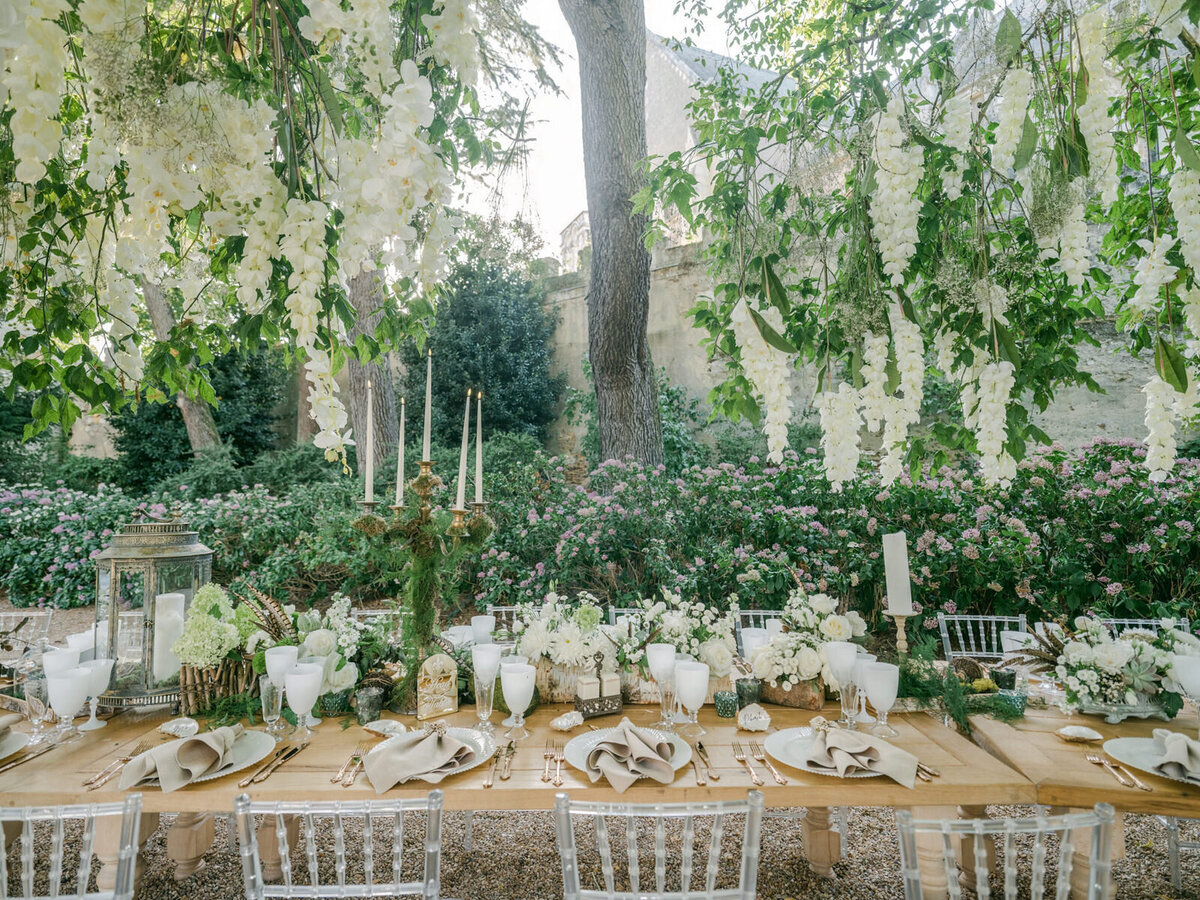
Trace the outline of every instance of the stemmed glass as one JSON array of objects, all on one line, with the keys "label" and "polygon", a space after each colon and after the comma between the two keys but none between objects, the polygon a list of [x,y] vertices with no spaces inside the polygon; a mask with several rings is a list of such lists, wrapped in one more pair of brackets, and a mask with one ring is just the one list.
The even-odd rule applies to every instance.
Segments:
[{"label": "stemmed glass", "polygon": [[505,736],[512,741],[517,742],[528,738],[531,734],[525,726],[524,714],[532,699],[535,683],[535,668],[527,664],[508,664],[501,667],[500,674],[505,700],[513,714],[514,723]]},{"label": "stemmed glass", "polygon": [[58,648],[45,650],[42,656],[42,668],[47,677],[58,675],[77,667],[79,663],[80,651],[76,649]]},{"label": "stemmed glass", "polygon": [[864,670],[866,665],[876,662],[878,656],[865,652],[860,648],[854,667],[853,681],[858,687],[858,711],[855,719],[860,724],[872,724],[877,720],[867,712],[868,697],[865,688]]},{"label": "stemmed glass", "polygon": [[493,708],[495,681],[500,667],[501,647],[491,643],[477,643],[472,649],[472,659],[476,707],[476,713],[479,720],[477,730],[488,734],[494,731],[494,727],[489,721]]},{"label": "stemmed glass", "polygon": [[1200,657],[1187,656],[1174,654],[1172,667],[1177,681],[1183,689],[1185,696],[1200,708]]},{"label": "stemmed glass", "polygon": [[675,703],[675,684],[676,648],[671,644],[653,643],[646,646],[646,657],[651,675],[657,686],[660,696],[660,720],[651,726],[671,730],[675,724],[673,710]]},{"label": "stemmed glass", "polygon": [[263,720],[267,724],[266,733],[272,736],[276,743],[280,742],[283,738],[282,731],[277,727],[282,711],[283,686],[270,678],[269,676],[264,675],[259,677],[259,688]]},{"label": "stemmed glass", "polygon": [[[528,663],[528,657],[521,655],[509,655],[503,657],[500,664],[499,670],[502,674],[504,668],[511,665],[523,665]],[[500,724],[506,728],[511,728],[517,719],[510,705],[509,714]]]},{"label": "stemmed glass", "polygon": [[92,731],[105,727],[108,723],[97,718],[97,713],[99,696],[108,689],[114,663],[113,659],[97,659],[79,664],[81,668],[89,672],[90,718],[78,728],[82,731]]},{"label": "stemmed glass", "polygon": [[48,704],[48,688],[46,678],[31,675],[26,677],[23,686],[23,692],[27,707],[27,716],[32,726],[29,745],[35,745],[45,742],[51,736],[45,731],[44,726],[50,715],[50,710]]},{"label": "stemmed glass", "polygon": [[899,733],[887,723],[887,717],[898,696],[899,667],[893,664],[874,662],[863,665],[864,685],[868,699],[878,715],[878,723],[871,729],[871,733],[883,737],[897,737]]},{"label": "stemmed glass", "polygon": [[703,705],[708,691],[710,670],[707,664],[697,662],[687,661],[675,663],[674,675],[678,697],[687,714],[685,722],[679,733],[696,738],[707,733],[698,722],[698,711]]},{"label": "stemmed glass", "polygon": [[838,724],[850,730],[856,730],[857,700],[857,686],[853,683],[854,667],[858,649],[857,645],[850,642],[827,642],[824,646],[827,661],[834,679],[838,682],[842,714]]},{"label": "stemmed glass", "polygon": [[[297,664],[299,651],[297,647],[284,645],[270,648],[265,651],[265,661],[268,677],[271,683],[277,687],[281,694],[281,700],[286,687],[286,674]],[[278,740],[282,739],[291,730],[291,726],[284,720],[280,719],[267,731]]]},{"label": "stemmed glass", "polygon": [[286,695],[288,706],[297,715],[297,726],[300,740],[307,741],[312,737],[311,722],[311,710],[317,699],[324,676],[322,667],[314,664],[297,664],[289,670],[285,678]]},{"label": "stemmed glass", "polygon": [[82,706],[87,696],[92,676],[88,670],[76,667],[59,674],[46,677],[50,703],[61,724],[51,737],[55,744],[71,742],[83,736],[74,725],[73,719]]}]

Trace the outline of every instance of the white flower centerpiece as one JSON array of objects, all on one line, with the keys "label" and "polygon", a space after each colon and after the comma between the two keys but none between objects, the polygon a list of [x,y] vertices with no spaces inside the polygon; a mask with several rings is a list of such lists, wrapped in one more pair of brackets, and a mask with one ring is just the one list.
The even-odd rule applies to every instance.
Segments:
[{"label": "white flower centerpiece", "polygon": [[570,702],[574,699],[576,680],[581,672],[590,673],[594,671],[595,653],[604,653],[603,671],[613,672],[617,670],[616,644],[605,634],[609,627],[600,625],[603,615],[598,599],[585,591],[577,597],[578,606],[569,605],[565,598],[551,590],[540,606],[532,607],[519,617],[514,627],[519,654],[527,657],[537,670],[537,689],[542,700],[548,702]]},{"label": "white flower centerpiece", "polygon": [[1175,654],[1200,655],[1200,639],[1174,628],[1174,620],[1163,620],[1163,629],[1158,633],[1136,629],[1127,630],[1116,636],[1100,620],[1080,616],[1074,621],[1075,632],[1065,635],[1055,672],[1066,693],[1061,705],[1064,711],[1104,715],[1111,724],[1130,717],[1172,719],[1183,706],[1182,691],[1174,676],[1173,659]]},{"label": "white flower centerpiece", "polygon": [[757,649],[749,661],[755,676],[763,681],[763,699],[776,704],[803,708],[818,709],[824,704],[825,687],[837,688],[825,658],[822,646],[829,641],[850,641],[866,634],[866,623],[856,611],[838,614],[836,602],[826,594],[808,595],[799,587],[790,594],[783,611],[783,619],[786,630],[772,637],[770,641]]},{"label": "white flower centerpiece", "polygon": [[[717,611],[699,601],[690,601],[664,588],[657,599],[642,598],[634,617],[644,635],[642,646],[649,643],[666,643],[675,646],[679,658],[690,658],[706,664],[710,667],[710,683],[706,703],[712,702],[712,692],[732,689],[731,684],[736,648],[734,625],[737,614],[736,603],[726,612]],[[629,684],[623,690],[629,703],[658,703],[658,689],[650,679],[643,663],[629,671]]]}]

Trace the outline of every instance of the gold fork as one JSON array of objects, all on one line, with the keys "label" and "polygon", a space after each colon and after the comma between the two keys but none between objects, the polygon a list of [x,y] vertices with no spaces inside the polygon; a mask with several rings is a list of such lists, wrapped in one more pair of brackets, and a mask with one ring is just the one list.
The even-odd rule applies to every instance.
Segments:
[{"label": "gold fork", "polygon": [[1116,768],[1106,758],[1094,753],[1085,753],[1085,759],[1089,762],[1106,768],[1113,777],[1122,785],[1130,788],[1134,787],[1133,783],[1129,780]]},{"label": "gold fork", "polygon": [[114,776],[130,761],[151,749],[152,744],[146,740],[138,743],[132,751],[127,755],[119,757],[107,766],[100,772],[88,779],[84,780],[82,784],[91,790],[100,787]]},{"label": "gold fork", "polygon": [[565,760],[564,744],[556,742],[554,748],[554,759],[556,766],[553,781],[554,786],[559,787],[563,785],[562,771],[562,767]]},{"label": "gold fork", "polygon": [[360,742],[349,756],[348,756],[339,769],[330,779],[330,783],[335,783],[340,782],[345,775],[349,767],[366,752],[367,745],[366,742]]},{"label": "gold fork", "polygon": [[764,783],[762,779],[757,773],[747,758],[739,742],[734,741],[731,746],[736,761],[740,763],[745,767],[749,774],[753,783],[758,786],[762,786]]},{"label": "gold fork", "polygon": [[554,742],[551,740],[547,740],[545,746],[543,755],[545,762],[543,771],[541,777],[541,782],[548,783],[551,781],[551,765],[554,759]]},{"label": "gold fork", "polygon": [[784,785],[788,783],[786,778],[778,771],[766,755],[761,745],[756,741],[751,741],[750,746],[751,754],[755,760],[764,765],[772,775],[777,784]]}]

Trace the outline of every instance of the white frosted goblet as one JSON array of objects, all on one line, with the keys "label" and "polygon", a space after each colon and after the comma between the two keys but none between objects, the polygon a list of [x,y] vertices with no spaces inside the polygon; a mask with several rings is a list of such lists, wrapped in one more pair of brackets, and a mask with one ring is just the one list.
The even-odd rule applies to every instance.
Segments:
[{"label": "white frosted goblet", "polygon": [[878,723],[871,729],[871,733],[884,737],[896,737],[899,733],[887,723],[888,714],[896,701],[898,692],[899,672],[898,666],[886,663],[872,662],[863,667],[863,683],[868,699],[878,715]]},{"label": "white frosted goblet", "polygon": [[764,620],[764,628],[769,638],[782,633],[783,629],[783,621],[781,617],[771,617]]},{"label": "white frosted goblet", "polygon": [[78,667],[80,651],[75,649],[59,648],[45,650],[42,657],[42,665],[44,674],[49,677],[61,674],[71,669]]},{"label": "white frosted goblet", "polygon": [[89,688],[90,704],[90,716],[87,722],[79,727],[81,731],[88,731],[97,730],[106,726],[108,722],[97,719],[98,697],[108,689],[114,663],[113,659],[96,659],[81,664],[80,668],[87,670],[90,674]]},{"label": "white frosted goblet", "polygon": [[708,664],[686,661],[676,663],[674,673],[677,696],[686,713],[686,721],[680,730],[680,734],[699,737],[707,732],[698,724],[698,711],[703,705],[708,692],[710,672]]},{"label": "white frosted goblet", "polygon": [[[500,665],[500,671],[502,671],[504,666],[511,665],[523,665],[529,663],[528,656],[514,654],[510,654],[502,657]],[[515,716],[511,712],[510,706],[510,714],[506,718],[502,720],[501,725],[506,728],[511,728],[515,722]]]},{"label": "white frosted goblet", "polygon": [[287,704],[297,717],[298,736],[300,740],[308,740],[312,734],[310,721],[312,708],[318,698],[324,677],[323,668],[314,664],[297,664],[288,671],[285,677],[285,689]]},{"label": "white frosted goblet", "polygon": [[82,733],[73,725],[73,718],[79,711],[87,696],[92,676],[88,670],[77,667],[47,678],[47,688],[51,707],[59,719],[60,725],[52,737],[53,743],[65,743],[80,738]]},{"label": "white frosted goblet", "polygon": [[1185,692],[1185,696],[1200,707],[1200,657],[1187,656],[1175,654],[1173,658],[1173,669],[1176,679]]},{"label": "white frosted goblet", "polygon": [[501,666],[500,677],[505,700],[513,714],[514,724],[505,735],[512,741],[517,742],[529,737],[530,733],[525,726],[524,712],[531,702],[535,685],[535,668],[527,664],[511,664]]}]

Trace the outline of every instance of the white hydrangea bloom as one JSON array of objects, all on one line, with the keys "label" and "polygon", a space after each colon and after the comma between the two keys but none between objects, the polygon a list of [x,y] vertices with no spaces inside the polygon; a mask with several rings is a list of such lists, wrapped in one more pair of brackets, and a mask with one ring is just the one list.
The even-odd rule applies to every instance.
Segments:
[{"label": "white hydrangea bloom", "polygon": [[858,393],[847,382],[841,382],[836,391],[826,390],[817,396],[815,404],[819,412],[822,431],[821,443],[824,455],[823,462],[825,473],[835,493],[840,493],[845,482],[854,480],[860,457],[860,421]]},{"label": "white hydrangea bloom", "polygon": [[[791,364],[786,354],[766,342],[760,333],[743,298],[734,308],[731,319],[734,335],[741,351],[741,360],[746,376],[760,397],[764,410],[763,428],[768,444],[768,458],[774,463],[779,464],[788,445],[787,429],[792,414],[790,390],[788,386]],[[766,322],[782,334],[785,326],[778,308],[772,306],[760,312]]]},{"label": "white hydrangea bloom", "polygon": [[1180,249],[1185,261],[1196,277],[1200,279],[1200,173],[1192,170],[1181,162],[1177,162],[1177,167],[1169,179],[1168,195],[1177,223],[1176,227],[1180,242]]},{"label": "white hydrangea bloom", "polygon": [[904,99],[900,94],[891,99],[885,112],[881,115],[875,137],[874,159],[877,165],[875,176],[877,188],[869,203],[875,238],[878,240],[885,274],[896,283],[900,283],[916,248],[919,215],[921,204],[916,194],[923,170],[923,148],[918,144],[905,148],[906,136],[901,123],[904,112]]},{"label": "white hydrangea bloom", "polygon": [[1023,132],[1025,116],[1029,108],[1033,90],[1033,76],[1026,70],[1017,68],[1008,72],[998,98],[995,119],[995,142],[992,148],[992,167],[1002,174],[1007,173],[1013,166],[1016,151]]},{"label": "white hydrangea bloom", "polygon": [[1137,242],[1144,254],[1138,262],[1133,281],[1137,288],[1131,302],[1134,308],[1143,316],[1153,316],[1157,309],[1162,288],[1176,276],[1177,268],[1167,262],[1166,255],[1176,245],[1176,239],[1168,234],[1160,234],[1154,240],[1142,239]]},{"label": "white hydrangea bloom", "polygon": [[1145,465],[1150,472],[1150,481],[1160,482],[1165,480],[1175,463],[1177,449],[1173,408],[1176,390],[1156,373],[1143,388],[1146,403],[1145,422],[1148,432]]}]

